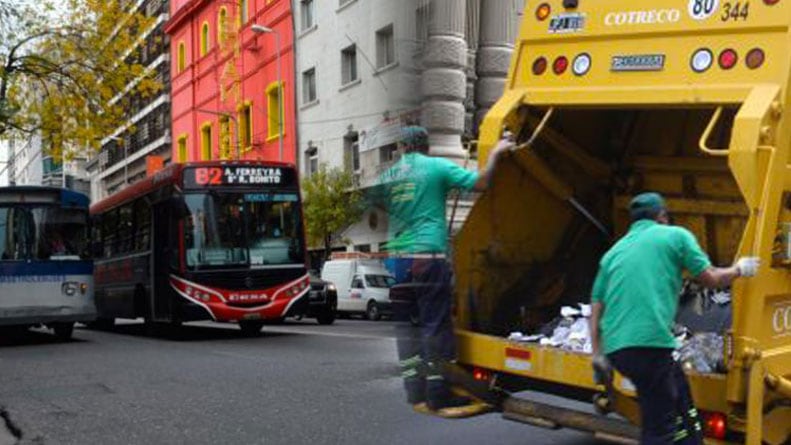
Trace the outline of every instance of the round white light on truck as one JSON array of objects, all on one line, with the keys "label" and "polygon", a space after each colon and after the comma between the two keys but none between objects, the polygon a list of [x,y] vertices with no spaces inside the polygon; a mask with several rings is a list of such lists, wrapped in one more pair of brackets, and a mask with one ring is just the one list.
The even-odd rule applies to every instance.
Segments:
[{"label": "round white light on truck", "polygon": [[590,55],[586,53],[577,55],[573,62],[572,69],[573,73],[578,76],[581,76],[587,73],[590,69],[592,64]]},{"label": "round white light on truck", "polygon": [[695,72],[700,73],[704,72],[709,69],[712,65],[713,61],[713,54],[709,49],[703,48],[698,50],[694,52],[691,61],[691,67]]}]

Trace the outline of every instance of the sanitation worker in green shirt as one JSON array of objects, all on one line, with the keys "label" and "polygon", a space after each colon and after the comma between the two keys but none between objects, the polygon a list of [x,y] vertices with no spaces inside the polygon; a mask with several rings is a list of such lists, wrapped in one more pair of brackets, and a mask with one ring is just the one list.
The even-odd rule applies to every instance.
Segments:
[{"label": "sanitation worker in green shirt", "polygon": [[642,418],[641,444],[702,444],[702,431],[683,370],[671,355],[677,345],[672,332],[684,270],[706,287],[719,288],[727,286],[738,277],[752,277],[758,272],[759,260],[753,257],[740,258],[732,267],[714,268],[692,233],[683,228],[669,225],[669,218],[664,199],[658,193],[645,193],[634,197],[630,204],[631,228],[603,257],[593,286],[591,329],[594,358],[594,374],[600,383],[611,378],[611,365],[635,384]]},{"label": "sanitation worker in green shirt", "polygon": [[[460,417],[471,414],[476,407],[469,399],[455,395],[443,375],[443,364],[454,359],[455,349],[451,315],[451,269],[446,259],[448,248],[448,227],[446,209],[449,192],[454,189],[465,191],[482,191],[487,188],[499,155],[515,145],[507,138],[499,143],[490,155],[487,167],[482,175],[462,168],[450,160],[429,155],[428,132],[421,126],[408,126],[401,129],[399,147],[404,153],[400,160],[381,175],[379,189],[383,197],[378,199],[388,211],[388,253],[410,263],[409,281],[416,287],[416,299],[411,306],[395,305],[396,320],[402,321],[398,326],[397,345],[408,402],[419,412],[429,411],[444,417]],[[414,327],[407,321],[414,312],[418,314],[420,327]]]}]

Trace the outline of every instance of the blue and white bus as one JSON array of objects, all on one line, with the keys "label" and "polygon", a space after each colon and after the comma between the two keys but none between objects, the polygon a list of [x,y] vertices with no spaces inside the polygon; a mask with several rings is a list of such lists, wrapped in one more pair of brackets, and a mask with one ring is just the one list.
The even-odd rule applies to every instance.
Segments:
[{"label": "blue and white bus", "polygon": [[61,340],[71,338],[75,322],[88,322],[95,319],[96,313],[93,292],[93,265],[90,255],[88,218],[89,199],[83,194],[57,188],[23,186],[19,187],[0,187],[0,328],[17,327],[26,328],[43,325],[50,327]]}]

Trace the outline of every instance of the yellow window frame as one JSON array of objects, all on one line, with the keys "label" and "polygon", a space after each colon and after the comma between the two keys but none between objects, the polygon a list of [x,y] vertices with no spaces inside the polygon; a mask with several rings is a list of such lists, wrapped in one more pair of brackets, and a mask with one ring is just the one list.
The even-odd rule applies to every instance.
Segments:
[{"label": "yellow window frame", "polygon": [[210,40],[209,22],[204,22],[201,27],[200,42],[200,56],[204,56],[209,52]]},{"label": "yellow window frame", "polygon": [[179,137],[177,141],[178,151],[177,156],[178,154],[178,162],[183,163],[188,161],[188,149],[187,145],[188,139],[188,134],[184,134]]},{"label": "yellow window frame", "polygon": [[186,67],[186,49],[184,41],[179,41],[178,45],[177,54],[177,72],[179,73],[184,71]]},{"label": "yellow window frame", "polygon": [[[284,82],[278,82],[276,81],[269,84],[266,89],[267,111],[268,119],[267,138],[267,142],[277,140],[281,135],[285,137],[285,122],[283,96]],[[276,103],[274,98],[276,96]]]},{"label": "yellow window frame", "polygon": [[226,42],[227,32],[227,8],[223,6],[219,9],[217,21],[217,39],[218,45],[222,45]]},{"label": "yellow window frame", "polygon": [[253,122],[252,101],[245,101],[242,105],[238,107],[238,127],[240,148],[242,152],[247,152],[252,150],[253,140],[253,131],[254,127]]},{"label": "yellow window frame", "polygon": [[205,122],[201,127],[201,160],[208,161],[212,160],[212,142],[213,144],[212,135],[212,122]]}]

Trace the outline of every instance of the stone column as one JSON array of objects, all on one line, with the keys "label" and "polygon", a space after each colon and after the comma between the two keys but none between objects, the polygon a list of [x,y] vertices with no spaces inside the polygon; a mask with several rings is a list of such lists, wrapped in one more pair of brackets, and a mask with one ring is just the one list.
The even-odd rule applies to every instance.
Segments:
[{"label": "stone column", "polygon": [[480,122],[488,111],[503,93],[506,82],[518,26],[518,9],[514,0],[485,0],[485,5],[481,13],[481,27],[480,44],[477,59],[477,73],[478,77],[475,100],[478,108],[476,115],[476,123]]},{"label": "stone column", "polygon": [[477,128],[475,120],[475,85],[477,81],[476,55],[480,34],[480,16],[481,0],[467,0],[466,12],[467,16],[466,34],[466,38],[468,49],[466,74],[467,80],[467,85],[465,103],[465,121],[464,134],[472,137],[476,132]]},{"label": "stone column", "polygon": [[465,37],[466,27],[466,0],[433,0],[433,18],[429,26],[429,35],[424,58],[425,69],[422,76],[422,90],[423,98],[421,122],[429,132],[432,155],[453,158],[464,158],[464,153],[461,142],[461,136],[464,130],[466,85],[467,45]]}]

